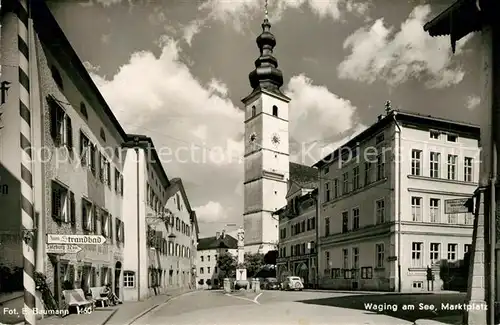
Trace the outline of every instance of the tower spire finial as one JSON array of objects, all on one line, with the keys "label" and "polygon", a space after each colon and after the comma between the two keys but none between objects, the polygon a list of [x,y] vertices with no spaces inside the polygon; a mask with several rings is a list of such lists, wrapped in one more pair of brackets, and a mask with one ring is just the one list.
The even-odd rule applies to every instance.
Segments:
[{"label": "tower spire finial", "polygon": [[264,5],[265,13],[265,20],[268,20],[268,0],[265,0],[265,7]]}]

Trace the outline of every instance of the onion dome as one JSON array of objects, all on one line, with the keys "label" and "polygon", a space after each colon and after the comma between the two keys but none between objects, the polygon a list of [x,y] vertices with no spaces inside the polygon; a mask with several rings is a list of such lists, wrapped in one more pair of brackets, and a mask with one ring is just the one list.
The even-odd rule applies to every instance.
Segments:
[{"label": "onion dome", "polygon": [[260,57],[255,62],[255,68],[249,75],[250,86],[254,89],[259,89],[278,90],[283,84],[283,74],[278,68],[278,60],[273,55],[273,50],[276,44],[276,40],[274,36],[270,31],[271,24],[266,16],[262,25],[262,33],[257,37],[256,42],[260,50]]}]

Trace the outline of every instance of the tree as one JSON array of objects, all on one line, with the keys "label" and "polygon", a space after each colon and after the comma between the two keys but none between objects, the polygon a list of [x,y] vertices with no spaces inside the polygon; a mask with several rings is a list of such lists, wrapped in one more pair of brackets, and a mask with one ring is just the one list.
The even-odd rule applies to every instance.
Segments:
[{"label": "tree", "polygon": [[267,252],[264,257],[264,260],[265,264],[274,265],[276,265],[276,263],[278,256],[278,252],[277,250],[273,250],[268,252]]},{"label": "tree", "polygon": [[217,259],[217,266],[219,270],[219,278],[230,278],[235,276],[237,262],[236,257],[231,254],[227,252],[223,252],[225,253],[220,254]]},{"label": "tree", "polygon": [[244,265],[247,271],[247,275],[248,277],[252,277],[261,269],[264,264],[264,255],[260,253],[253,254],[249,253],[246,253],[244,257],[245,263],[244,261]]}]

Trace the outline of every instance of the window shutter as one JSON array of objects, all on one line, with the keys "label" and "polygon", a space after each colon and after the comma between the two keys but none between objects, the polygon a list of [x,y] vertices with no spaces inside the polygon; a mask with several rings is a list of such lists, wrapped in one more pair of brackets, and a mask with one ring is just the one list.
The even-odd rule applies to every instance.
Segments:
[{"label": "window shutter", "polygon": [[52,217],[55,219],[59,219],[58,206],[58,193],[56,188],[52,187]]},{"label": "window shutter", "polygon": [[97,206],[94,205],[93,208],[93,227],[92,231],[97,234],[98,230],[99,215]]},{"label": "window shutter", "polygon": [[88,216],[87,207],[85,203],[85,202],[82,201],[82,207],[81,211],[82,215],[82,229],[85,230],[89,230],[88,227]]},{"label": "window shutter", "polygon": [[50,112],[50,116],[51,126],[50,124],[51,132],[51,136],[55,142],[55,139],[56,141],[58,135],[57,124],[57,108],[56,104],[52,98],[48,96],[47,101]]},{"label": "window shutter", "polygon": [[70,200],[69,205],[70,209],[69,214],[70,212],[70,221],[72,226],[75,227],[76,225],[76,206],[74,194],[73,192],[70,192]]},{"label": "window shutter", "polygon": [[124,176],[120,175],[120,194],[123,194],[124,190],[124,184],[123,177]]},{"label": "window shutter", "polygon": [[89,145],[90,149],[90,156],[91,170],[94,175],[95,175],[96,171],[96,149],[94,145],[91,144]]},{"label": "window shutter", "polygon": [[111,243],[113,243],[113,226],[112,228],[113,221],[113,217],[114,216],[110,215],[108,217],[108,236],[110,240]]},{"label": "window shutter", "polygon": [[67,147],[70,151],[73,150],[73,132],[71,118],[68,116],[66,116],[66,126],[67,144],[66,142]]},{"label": "window shutter", "polygon": [[121,238],[121,242],[124,243],[125,241],[124,225],[123,221],[122,223],[121,221],[120,228]]}]

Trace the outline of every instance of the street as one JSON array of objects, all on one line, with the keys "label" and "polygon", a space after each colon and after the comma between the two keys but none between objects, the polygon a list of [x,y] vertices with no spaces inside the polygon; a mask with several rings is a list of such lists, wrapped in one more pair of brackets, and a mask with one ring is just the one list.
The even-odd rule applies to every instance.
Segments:
[{"label": "street", "polygon": [[[422,318],[440,318],[461,315],[456,311],[453,315],[448,312],[423,310],[419,310],[418,304],[428,306],[433,305],[440,306],[441,302],[448,302],[453,303],[462,302],[464,298],[462,294],[374,294],[360,295],[344,293],[307,291],[299,292],[263,291],[259,294],[248,292],[237,292],[227,295],[220,291],[197,291],[173,299],[136,321],[134,325],[150,324],[154,325],[167,324],[180,325],[197,324],[202,325],[251,324],[372,324],[413,324],[414,320]],[[410,311],[402,309],[403,304],[416,306],[416,310]],[[398,306],[397,311],[392,308],[394,304]],[[372,310],[376,304],[378,310]]]}]

